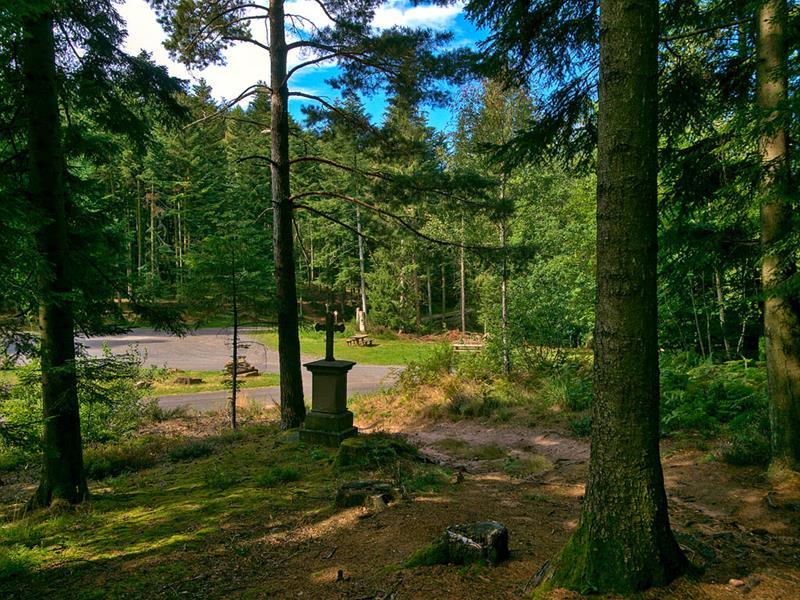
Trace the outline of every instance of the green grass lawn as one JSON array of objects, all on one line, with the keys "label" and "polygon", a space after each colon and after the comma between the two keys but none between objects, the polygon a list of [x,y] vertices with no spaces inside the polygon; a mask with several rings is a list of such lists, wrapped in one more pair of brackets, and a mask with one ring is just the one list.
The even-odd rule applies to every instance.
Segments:
[{"label": "green grass lawn", "polygon": [[[425,358],[433,351],[437,344],[406,339],[396,339],[373,336],[374,346],[366,347],[348,346],[345,341],[352,333],[347,332],[335,335],[334,348],[335,359],[350,360],[364,364],[387,365],[405,365],[412,361],[417,361]],[[325,336],[323,332],[300,331],[301,352],[306,356],[325,357]],[[260,341],[273,350],[277,350],[277,333],[271,332],[264,333],[251,333],[247,335]]]},{"label": "green grass lawn", "polygon": [[[178,394],[187,394],[199,392],[225,390],[229,389],[226,381],[230,377],[220,371],[182,371],[178,372],[171,372],[158,377],[154,381],[150,392],[156,396]],[[279,384],[279,377],[277,373],[262,373],[255,377],[239,379],[239,388],[244,389],[258,387],[274,386]],[[203,383],[190,385],[173,383],[177,377],[186,377],[201,378]]]}]

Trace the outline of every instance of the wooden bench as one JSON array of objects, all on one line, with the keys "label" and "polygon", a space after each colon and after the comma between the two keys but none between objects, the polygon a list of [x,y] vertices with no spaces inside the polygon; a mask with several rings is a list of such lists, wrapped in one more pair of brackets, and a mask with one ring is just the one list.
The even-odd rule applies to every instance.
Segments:
[{"label": "wooden bench", "polygon": [[481,342],[453,342],[452,345],[454,352],[479,352],[484,348],[484,344]]}]

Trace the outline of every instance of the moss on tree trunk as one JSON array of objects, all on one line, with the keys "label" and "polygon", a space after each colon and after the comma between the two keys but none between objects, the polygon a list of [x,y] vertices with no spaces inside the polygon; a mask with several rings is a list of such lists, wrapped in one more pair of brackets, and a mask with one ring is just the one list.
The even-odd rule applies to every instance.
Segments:
[{"label": "moss on tree trunk", "polygon": [[631,592],[665,584],[683,572],[688,564],[671,532],[659,452],[659,392],[656,275],[657,243],[657,85],[658,6],[657,0],[606,0],[601,3],[601,50],[599,100],[596,321],[594,339],[594,392],[589,479],[578,528],[554,561],[545,579],[547,586],[564,587],[582,592]]}]

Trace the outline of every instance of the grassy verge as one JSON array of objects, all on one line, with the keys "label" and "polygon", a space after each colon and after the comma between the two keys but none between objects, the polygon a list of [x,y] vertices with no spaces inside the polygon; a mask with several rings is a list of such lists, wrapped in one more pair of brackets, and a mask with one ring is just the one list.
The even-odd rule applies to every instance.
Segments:
[{"label": "grassy verge", "polygon": [[0,385],[16,385],[18,382],[18,377],[14,369],[9,370],[0,370]]},{"label": "grassy verge", "polygon": [[[334,345],[334,354],[337,359],[354,361],[363,364],[388,365],[405,365],[412,361],[418,361],[427,358],[434,350],[437,344],[406,339],[398,339],[373,336],[374,346],[366,347],[348,346],[345,339],[352,333],[345,333],[336,335]],[[320,357],[325,356],[325,333],[317,332],[300,331],[300,338],[301,351],[304,355]],[[277,333],[268,332],[266,333],[251,333],[247,335],[260,341],[272,349],[277,349]]]},{"label": "grassy verge", "polygon": [[[227,382],[229,376],[219,371],[183,371],[177,372],[171,371],[155,378],[151,390],[152,395],[161,396],[161,395],[188,394],[200,392],[225,390],[229,389]],[[279,377],[277,373],[262,373],[255,377],[239,379],[241,389],[260,387],[274,386],[279,384]],[[198,384],[178,384],[173,381],[178,377],[202,378],[203,382]]]}]

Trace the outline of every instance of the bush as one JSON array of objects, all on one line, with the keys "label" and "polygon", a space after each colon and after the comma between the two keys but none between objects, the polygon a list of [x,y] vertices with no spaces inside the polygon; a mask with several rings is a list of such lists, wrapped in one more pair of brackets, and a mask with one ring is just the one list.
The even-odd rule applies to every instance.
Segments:
[{"label": "bush", "polygon": [[84,467],[88,478],[98,480],[128,472],[136,471],[154,466],[170,443],[170,439],[157,436],[142,436],[134,439],[122,442],[101,445],[89,446],[84,449]]},{"label": "bush", "polygon": [[574,411],[581,411],[590,408],[592,397],[592,383],[588,374],[583,374],[578,367],[568,366],[559,370],[554,374],[544,379],[541,384],[540,392],[542,400],[545,405],[558,407],[563,410]]},{"label": "bush", "polygon": [[401,389],[413,389],[422,385],[431,385],[437,383],[443,376],[448,374],[452,371],[454,362],[454,353],[451,344],[438,344],[427,357],[419,361],[411,361],[399,375],[398,384]]},{"label": "bush", "polygon": [[40,564],[42,552],[40,548],[31,548],[21,545],[14,545],[10,547],[0,547],[0,580],[7,580],[28,575]]},{"label": "bush", "polygon": [[205,486],[215,489],[220,490],[228,489],[236,483],[237,479],[234,474],[227,469],[219,465],[213,465],[203,473],[203,479]]},{"label": "bush", "polygon": [[298,481],[301,477],[300,471],[290,467],[277,466],[271,468],[257,478],[257,483],[264,487],[274,487],[281,484]]},{"label": "bush", "polygon": [[591,419],[589,415],[586,415],[573,419],[569,423],[569,428],[577,437],[587,437],[591,435]]},{"label": "bush", "polygon": [[213,445],[204,440],[190,440],[173,448],[167,453],[168,460],[172,462],[188,461],[209,456],[213,453],[214,449]]}]

